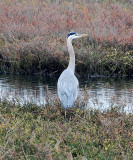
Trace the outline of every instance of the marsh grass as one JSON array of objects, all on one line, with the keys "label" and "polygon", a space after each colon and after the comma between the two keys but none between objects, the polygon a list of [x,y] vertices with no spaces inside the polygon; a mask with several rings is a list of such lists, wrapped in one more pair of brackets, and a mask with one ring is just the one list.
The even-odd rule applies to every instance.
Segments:
[{"label": "marsh grass", "polygon": [[100,110],[83,110],[85,103],[77,103],[73,109],[67,110],[67,121],[65,118],[64,111],[57,99],[53,104],[49,102],[46,106],[42,108],[38,106],[31,103],[28,103],[22,106],[16,105],[12,102],[7,101],[5,100],[0,102],[0,159],[11,160],[25,159],[40,160],[48,159],[53,160],[58,159],[71,159],[75,160],[88,159],[123,159],[128,160],[132,159],[133,147],[133,118],[132,114],[120,113],[116,108],[103,112],[98,111]]},{"label": "marsh grass", "polygon": [[78,2],[74,0],[67,2],[60,0],[54,1],[40,0],[24,1],[16,0],[18,1],[1,0],[0,5],[0,72],[8,73],[27,74],[44,74],[59,73],[68,65],[68,55],[66,45],[66,36],[71,31],[82,33],[88,33],[89,37],[88,39],[82,40],[75,45],[75,52],[77,56],[77,73],[85,72],[85,74],[102,74],[110,76],[115,75],[132,75],[133,67],[133,54],[132,50],[133,46],[133,20],[132,16],[133,12],[130,4],[132,2],[109,0],[88,1],[88,0],[83,1],[79,0]]}]

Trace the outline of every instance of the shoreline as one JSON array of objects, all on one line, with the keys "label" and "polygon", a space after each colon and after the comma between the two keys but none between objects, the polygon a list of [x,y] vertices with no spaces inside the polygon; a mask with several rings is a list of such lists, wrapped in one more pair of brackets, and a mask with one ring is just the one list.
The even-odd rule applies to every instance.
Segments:
[{"label": "shoreline", "polygon": [[[126,52],[122,54],[118,53],[117,54],[113,53],[107,53],[103,55],[97,52],[94,52],[93,55],[89,54],[90,53],[85,53],[85,55],[76,54],[76,67],[75,71],[77,75],[87,75],[87,77],[132,77],[133,75],[133,53],[131,50],[130,52]],[[60,74],[63,70],[67,68],[69,57],[67,52],[67,56],[66,57],[63,53],[61,57],[60,56],[48,55],[43,55],[42,60],[41,58],[38,62],[38,57],[35,56],[34,59],[26,58],[26,57],[22,57],[18,60],[14,59],[15,60],[10,60],[10,56],[8,60],[0,59],[0,74],[6,73],[4,74],[33,75],[56,75]],[[28,58],[29,57],[31,57],[35,54],[31,54],[27,53]],[[78,52],[77,50],[76,53]]]}]

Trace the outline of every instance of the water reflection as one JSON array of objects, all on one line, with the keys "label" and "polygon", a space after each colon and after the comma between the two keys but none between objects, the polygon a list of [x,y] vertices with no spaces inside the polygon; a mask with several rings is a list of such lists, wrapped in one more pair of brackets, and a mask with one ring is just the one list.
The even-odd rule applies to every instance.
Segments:
[{"label": "water reflection", "polygon": [[[89,108],[91,108],[103,110],[108,108],[111,106],[117,106],[119,105],[124,107],[127,112],[132,112],[133,114],[133,78],[127,79],[116,79],[110,78],[112,79],[106,79],[94,78],[92,79],[78,78],[80,83],[80,89],[79,93],[80,97],[84,98],[85,97],[88,109]],[[6,98],[10,100],[14,100],[13,99],[17,100],[22,104],[23,104],[28,101],[28,102],[32,102],[44,106],[46,103],[46,88],[47,84],[51,93],[53,98],[57,93],[56,89],[57,77],[49,77],[27,76],[7,76],[1,75],[0,78],[0,97],[1,99]],[[86,85],[87,92],[84,92],[84,89]]]},{"label": "water reflection", "polygon": [[88,83],[88,87],[91,86],[88,89],[89,98],[88,99],[88,108],[94,108],[102,110],[104,110],[112,106],[119,106],[123,107],[125,111],[132,112],[133,114],[133,79],[115,79],[111,78],[113,79],[92,79],[86,82],[87,85]]}]

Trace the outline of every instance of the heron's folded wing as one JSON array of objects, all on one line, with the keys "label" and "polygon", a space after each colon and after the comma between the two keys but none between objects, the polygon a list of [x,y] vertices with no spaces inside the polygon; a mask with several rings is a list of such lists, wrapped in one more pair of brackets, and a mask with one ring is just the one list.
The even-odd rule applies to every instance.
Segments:
[{"label": "heron's folded wing", "polygon": [[64,78],[59,79],[58,86],[58,94],[61,101],[64,107],[72,107],[77,97],[78,91],[78,82],[77,78],[73,75],[69,76],[67,76]]}]

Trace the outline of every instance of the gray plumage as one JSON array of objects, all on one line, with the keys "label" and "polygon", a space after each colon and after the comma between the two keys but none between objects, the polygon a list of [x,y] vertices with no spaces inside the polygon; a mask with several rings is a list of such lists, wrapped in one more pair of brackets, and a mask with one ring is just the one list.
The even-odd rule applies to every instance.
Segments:
[{"label": "gray plumage", "polygon": [[85,34],[78,34],[74,32],[72,32],[68,34],[67,39],[67,44],[69,55],[70,58],[68,68],[63,71],[58,80],[57,86],[58,94],[58,95],[63,107],[66,109],[66,108],[70,108],[73,107],[74,104],[77,98],[78,94],[78,90],[79,84],[78,80],[74,74],[75,70],[75,55],[74,50],[72,44],[72,40],[78,38],[85,36],[89,36]]},{"label": "gray plumage", "polygon": [[60,101],[61,101],[64,108],[69,108],[73,106],[75,101],[77,98],[78,92],[78,88],[79,84],[78,80],[74,74],[71,70],[72,69],[68,68],[67,69],[63,71],[63,72],[59,78],[58,82],[57,86],[58,84],[58,95],[60,99]]}]

